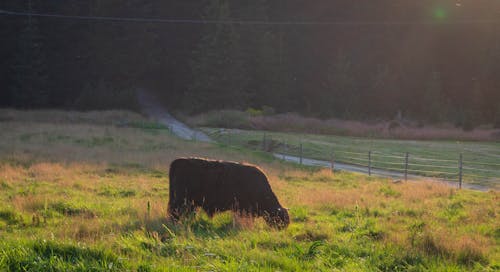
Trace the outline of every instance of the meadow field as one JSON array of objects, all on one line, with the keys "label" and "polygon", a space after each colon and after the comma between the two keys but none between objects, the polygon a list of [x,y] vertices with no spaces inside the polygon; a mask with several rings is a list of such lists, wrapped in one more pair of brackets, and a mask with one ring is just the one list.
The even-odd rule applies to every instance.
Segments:
[{"label": "meadow field", "polygon": [[[172,135],[168,129],[135,113],[116,111],[90,112],[86,113],[55,111],[22,111],[0,110],[0,270],[4,271],[496,271],[500,270],[500,193],[495,190],[484,192],[461,190],[431,181],[395,183],[391,180],[285,163],[273,158],[271,154],[250,149],[244,144],[234,146],[181,140]],[[280,231],[268,227],[262,220],[238,216],[228,212],[209,218],[201,212],[175,223],[167,218],[168,189],[168,165],[174,158],[192,156],[252,163],[258,165],[268,175],[271,186],[283,205],[289,208],[292,222],[287,229]],[[248,145],[248,138],[233,138]]]},{"label": "meadow field", "polygon": [[405,165],[405,156],[408,152],[408,173],[415,175],[442,178],[451,181],[458,181],[460,153],[462,156],[462,167],[463,181],[467,183],[482,185],[492,188],[500,189],[500,142],[488,141],[414,140],[379,139],[373,138],[282,132],[234,129],[204,128],[205,132],[211,135],[221,143],[263,150],[262,140],[266,140],[267,151],[299,156],[299,147],[302,143],[302,152],[304,157],[322,160],[330,161],[333,155],[334,161],[363,166],[368,166],[368,152],[371,151],[371,167],[404,173]]}]

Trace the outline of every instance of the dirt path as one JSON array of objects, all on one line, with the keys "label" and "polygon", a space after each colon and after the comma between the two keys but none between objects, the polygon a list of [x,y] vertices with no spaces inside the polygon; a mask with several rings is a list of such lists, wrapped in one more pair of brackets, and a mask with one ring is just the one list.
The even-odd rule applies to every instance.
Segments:
[{"label": "dirt path", "polygon": [[212,140],[204,133],[200,131],[192,129],[169,114],[165,107],[158,102],[153,95],[141,89],[138,93],[138,101],[144,113],[161,124],[167,126],[174,134],[183,139],[200,141],[205,142],[212,142]]}]

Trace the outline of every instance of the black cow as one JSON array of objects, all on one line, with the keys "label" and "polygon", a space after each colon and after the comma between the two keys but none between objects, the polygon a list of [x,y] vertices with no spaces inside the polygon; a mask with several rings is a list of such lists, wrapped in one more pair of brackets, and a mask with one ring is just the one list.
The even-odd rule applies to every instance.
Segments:
[{"label": "black cow", "polygon": [[170,215],[177,219],[182,215],[193,211],[198,207],[203,208],[209,216],[213,216],[214,212],[231,210],[236,212],[249,214],[253,216],[262,216],[268,225],[278,228],[286,228],[289,223],[289,216],[287,210],[281,206],[272,190],[264,173],[255,166],[231,162],[210,160],[194,158],[181,158],[173,161],[170,166],[170,197],[168,207]]}]

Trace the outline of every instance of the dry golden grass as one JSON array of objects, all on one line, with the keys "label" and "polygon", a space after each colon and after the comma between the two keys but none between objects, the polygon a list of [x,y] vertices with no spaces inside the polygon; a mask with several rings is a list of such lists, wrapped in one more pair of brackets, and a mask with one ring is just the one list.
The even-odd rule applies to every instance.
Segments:
[{"label": "dry golden grass", "polygon": [[277,116],[261,117],[255,117],[251,119],[253,127],[257,129],[277,131],[287,131],[326,134],[343,135],[365,137],[369,136],[378,138],[424,140],[436,140],[441,139],[446,140],[450,139],[463,140],[488,141],[493,141],[498,140],[498,129],[486,128],[478,128],[472,131],[464,131],[449,124],[442,124],[438,126],[429,125],[425,127],[418,127],[414,124],[406,122],[401,122],[396,128],[391,128],[392,121],[366,122],[336,119],[322,120],[304,117],[294,114],[286,114]]},{"label": "dry golden grass", "polygon": [[440,139],[447,140],[451,139],[460,140],[487,141],[498,141],[500,136],[500,129],[493,129],[491,125],[479,127],[471,131],[465,131],[450,124],[446,123],[438,125],[428,125],[424,127],[419,127],[416,122],[402,121],[398,122],[392,121],[375,121],[367,122],[351,120],[343,120],[334,118],[325,120],[309,117],[305,117],[295,113],[278,114],[269,116],[252,116],[246,112],[234,111],[223,111],[218,111],[210,112],[190,117],[183,117],[187,122],[195,126],[218,127],[265,130],[271,131],[337,135],[397,139],[428,140],[436,140]]}]

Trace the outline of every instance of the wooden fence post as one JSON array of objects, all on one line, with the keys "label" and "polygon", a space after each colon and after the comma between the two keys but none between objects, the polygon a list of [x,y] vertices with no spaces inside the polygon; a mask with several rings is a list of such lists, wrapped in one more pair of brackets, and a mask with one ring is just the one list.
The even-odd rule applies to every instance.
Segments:
[{"label": "wooden fence post", "polygon": [[459,158],[459,189],[463,188],[462,187],[463,170],[463,157],[462,153],[460,153]]},{"label": "wooden fence post", "polygon": [[283,153],[282,159],[285,160],[286,160],[286,154],[287,148],[286,141],[283,141],[283,149],[282,153]]},{"label": "wooden fence post", "polygon": [[266,132],[264,132],[262,142],[262,150],[265,151],[266,151]]},{"label": "wooden fence post", "polygon": [[405,154],[405,170],[404,177],[405,181],[407,181],[408,171],[409,154],[407,151]]},{"label": "wooden fence post", "polygon": [[299,162],[302,166],[303,160],[303,148],[302,141],[299,146]]},{"label": "wooden fence post", "polygon": [[371,151],[369,151],[368,154],[368,175],[371,176]]},{"label": "wooden fence post", "polygon": [[331,168],[331,171],[333,174],[334,170],[334,162],[335,156],[334,158],[334,153],[332,150],[331,157],[331,166],[330,164]]}]

